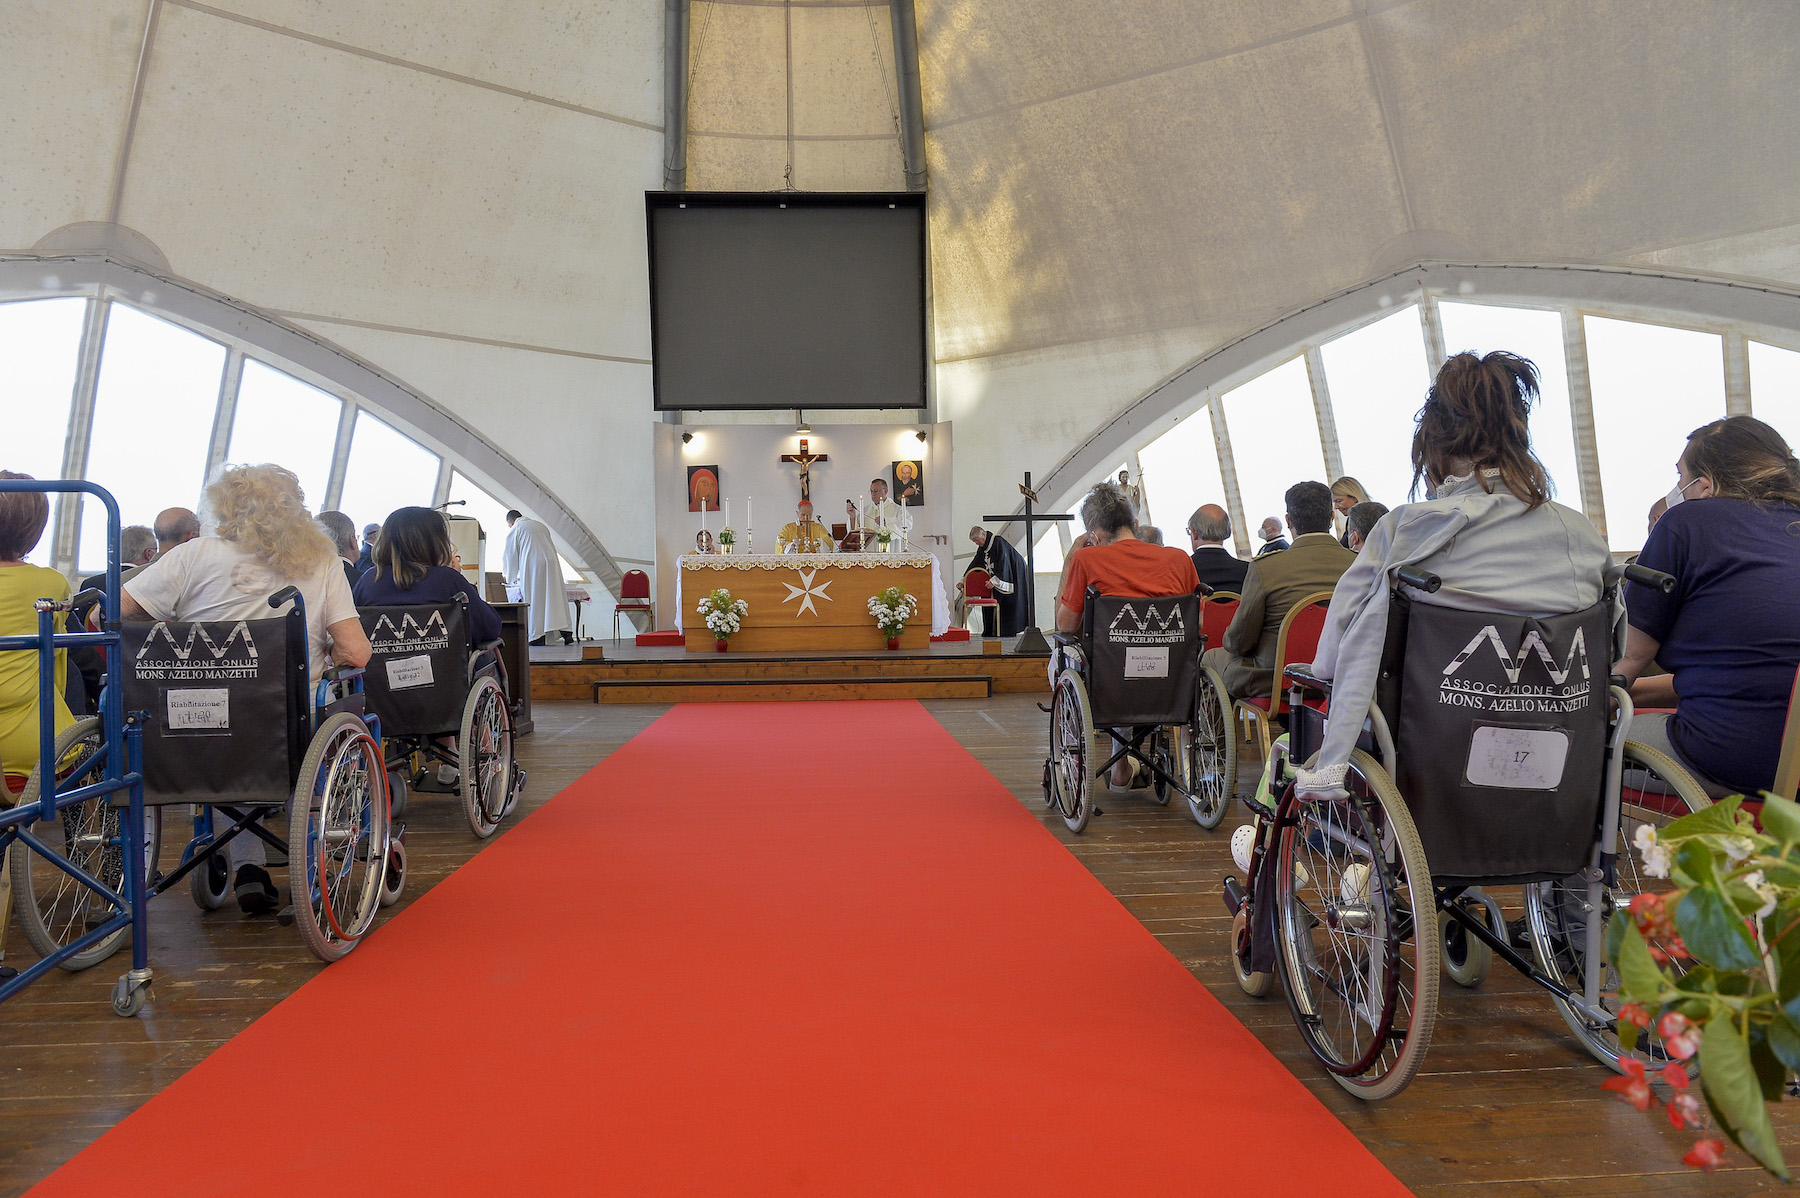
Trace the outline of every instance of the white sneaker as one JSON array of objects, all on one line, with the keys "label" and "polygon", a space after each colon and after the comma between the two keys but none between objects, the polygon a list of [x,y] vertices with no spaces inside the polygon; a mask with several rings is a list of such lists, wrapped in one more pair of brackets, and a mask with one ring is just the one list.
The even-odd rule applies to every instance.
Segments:
[{"label": "white sneaker", "polygon": [[446,764],[439,764],[437,771],[437,782],[444,786],[457,786],[460,781],[460,773],[457,768]]}]

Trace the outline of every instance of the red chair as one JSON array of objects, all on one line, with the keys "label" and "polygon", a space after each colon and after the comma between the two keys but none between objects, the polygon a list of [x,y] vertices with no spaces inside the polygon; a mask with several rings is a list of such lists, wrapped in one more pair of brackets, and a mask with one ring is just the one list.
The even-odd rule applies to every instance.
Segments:
[{"label": "red chair", "polygon": [[997,614],[998,602],[993,593],[989,573],[982,568],[972,568],[964,575],[965,604],[967,608],[989,607],[996,609],[996,620]]},{"label": "red chair", "polygon": [[1262,756],[1265,761],[1271,748],[1270,721],[1288,711],[1283,675],[1287,665],[1311,661],[1316,654],[1332,595],[1332,591],[1321,591],[1305,597],[1288,611],[1279,630],[1271,689],[1269,697],[1247,697],[1236,700],[1237,716],[1247,724],[1253,724]]},{"label": "red chair", "polygon": [[1221,646],[1225,632],[1238,609],[1240,598],[1238,594],[1225,591],[1214,591],[1203,599],[1201,613],[1203,650]]},{"label": "red chair", "polygon": [[648,628],[655,628],[654,607],[651,597],[650,580],[644,571],[633,569],[622,576],[619,599],[614,609],[613,626],[613,641],[619,641],[619,620],[622,613],[643,612],[649,617]]}]

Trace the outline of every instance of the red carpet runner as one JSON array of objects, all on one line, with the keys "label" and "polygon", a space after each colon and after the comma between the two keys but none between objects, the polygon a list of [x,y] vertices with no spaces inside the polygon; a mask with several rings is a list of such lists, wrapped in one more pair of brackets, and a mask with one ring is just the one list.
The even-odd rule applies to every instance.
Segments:
[{"label": "red carpet runner", "polygon": [[1407,1191],[916,702],[678,706],[610,758],[49,1178],[34,1194],[328,1195],[851,1194],[1388,1195]]}]

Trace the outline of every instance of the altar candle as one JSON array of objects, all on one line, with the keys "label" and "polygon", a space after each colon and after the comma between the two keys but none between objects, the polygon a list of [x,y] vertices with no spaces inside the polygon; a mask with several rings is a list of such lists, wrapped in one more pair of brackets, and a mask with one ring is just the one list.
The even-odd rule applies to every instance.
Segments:
[{"label": "altar candle", "polygon": [[753,528],[752,504],[753,500],[753,496],[746,496],[746,528]]},{"label": "altar candle", "polygon": [[724,516],[723,527],[731,528],[730,501],[728,497],[723,500],[723,512]]},{"label": "altar candle", "polygon": [[707,504],[706,500],[703,496],[700,501],[701,503],[701,528],[703,532],[706,531],[706,522]]}]

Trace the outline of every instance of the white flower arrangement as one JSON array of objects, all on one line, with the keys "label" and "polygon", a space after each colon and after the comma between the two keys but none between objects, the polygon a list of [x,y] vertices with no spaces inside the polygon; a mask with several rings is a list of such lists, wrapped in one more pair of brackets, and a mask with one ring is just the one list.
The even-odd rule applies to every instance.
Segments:
[{"label": "white flower arrangement", "polygon": [[728,589],[720,588],[701,599],[697,605],[697,613],[703,617],[708,628],[718,640],[723,640],[740,630],[742,618],[748,613],[747,601],[733,598]]},{"label": "white flower arrangement", "polygon": [[717,539],[721,545],[729,546],[735,543],[737,534],[733,528],[725,527],[719,533]]},{"label": "white flower arrangement", "polygon": [[870,597],[868,607],[883,634],[890,639],[899,638],[904,631],[906,623],[917,609],[917,600],[898,586],[891,586]]}]

